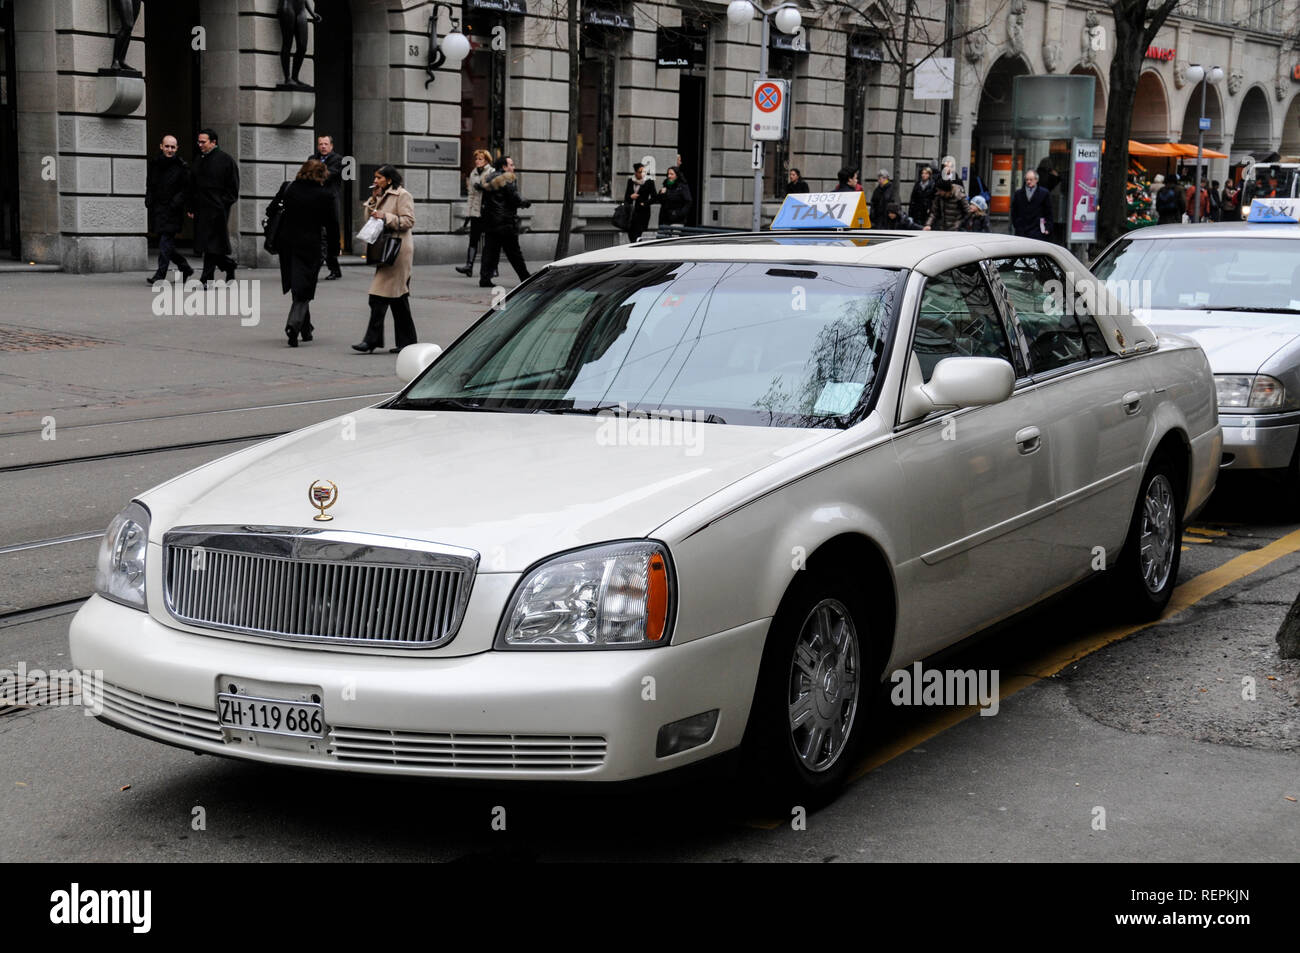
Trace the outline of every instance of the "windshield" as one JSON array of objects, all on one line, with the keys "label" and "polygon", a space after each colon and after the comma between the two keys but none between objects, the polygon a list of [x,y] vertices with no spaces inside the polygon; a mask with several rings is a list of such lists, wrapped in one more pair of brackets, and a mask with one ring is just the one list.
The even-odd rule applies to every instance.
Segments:
[{"label": "windshield", "polygon": [[[1128,239],[1111,249],[1096,265],[1093,271],[1131,308],[1168,309],[1227,309],[1249,311],[1286,311],[1300,308],[1300,239],[1249,237],[1221,237],[1208,234],[1202,238]],[[1294,226],[1259,226],[1263,229],[1298,228]]]},{"label": "windshield", "polygon": [[1258,164],[1248,171],[1244,184],[1247,202],[1256,197],[1266,197],[1285,198],[1295,197],[1295,183],[1298,170],[1293,166]]},{"label": "windshield", "polygon": [[900,285],[900,271],[866,267],[723,262],[629,262],[552,268],[532,280],[453,344],[391,407],[579,413],[624,412],[673,415],[706,422],[795,427],[847,426],[856,411],[870,400]]}]

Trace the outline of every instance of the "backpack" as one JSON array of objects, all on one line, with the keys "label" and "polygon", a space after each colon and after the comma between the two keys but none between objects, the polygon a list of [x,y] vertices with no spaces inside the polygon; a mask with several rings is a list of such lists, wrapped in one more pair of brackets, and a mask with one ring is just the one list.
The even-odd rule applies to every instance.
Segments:
[{"label": "backpack", "polygon": [[1178,198],[1176,189],[1172,186],[1166,185],[1157,193],[1156,202],[1157,211],[1162,213],[1167,212],[1174,213],[1178,211]]},{"label": "backpack", "polygon": [[269,254],[278,254],[278,248],[277,239],[285,208],[283,197],[285,191],[290,183],[286,180],[281,185],[276,195],[268,205],[263,216],[262,223],[264,238],[263,247]]}]

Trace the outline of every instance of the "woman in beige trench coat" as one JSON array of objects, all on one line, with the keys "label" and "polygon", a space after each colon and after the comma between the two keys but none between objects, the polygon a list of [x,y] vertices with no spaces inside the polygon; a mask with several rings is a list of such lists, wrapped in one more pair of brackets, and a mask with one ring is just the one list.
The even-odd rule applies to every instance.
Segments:
[{"label": "woman in beige trench coat", "polygon": [[395,167],[385,164],[375,171],[371,196],[364,205],[367,216],[384,220],[386,231],[395,232],[400,239],[401,245],[396,261],[390,266],[378,266],[369,289],[370,319],[363,342],[352,345],[354,350],[368,353],[383,347],[385,317],[390,305],[393,312],[395,345],[389,352],[394,353],[417,340],[409,303],[409,286],[414,254],[413,228],[415,221],[413,196],[401,186],[402,176]]}]

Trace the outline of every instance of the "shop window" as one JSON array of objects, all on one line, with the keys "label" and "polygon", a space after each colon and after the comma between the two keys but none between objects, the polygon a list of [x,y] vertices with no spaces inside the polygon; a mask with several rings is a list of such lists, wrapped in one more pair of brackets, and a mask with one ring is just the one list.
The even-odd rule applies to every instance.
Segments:
[{"label": "shop window", "polygon": [[579,127],[576,192],[583,197],[610,197],[613,174],[613,143],[616,52],[623,33],[616,28],[594,25],[582,25],[579,91]]},{"label": "shop window", "polygon": [[[473,167],[473,152],[485,148],[495,158],[505,151],[506,75],[505,51],[491,49],[494,28],[506,26],[504,17],[492,14],[481,14],[468,19],[465,32],[471,43],[471,52],[462,65],[462,87],[460,148],[463,176],[467,176]],[[464,195],[466,186],[462,176],[461,189]]]}]

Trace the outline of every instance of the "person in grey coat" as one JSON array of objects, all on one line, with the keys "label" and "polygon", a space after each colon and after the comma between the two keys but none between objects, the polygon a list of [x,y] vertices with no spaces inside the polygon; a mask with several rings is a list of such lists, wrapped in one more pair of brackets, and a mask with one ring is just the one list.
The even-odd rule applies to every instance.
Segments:
[{"label": "person in grey coat", "polygon": [[486,178],[493,171],[490,153],[483,149],[477,149],[473,155],[474,166],[467,178],[467,196],[465,213],[469,226],[469,240],[466,263],[463,267],[458,266],[454,270],[471,278],[479,243],[483,233],[482,207],[484,190],[483,185]]}]

